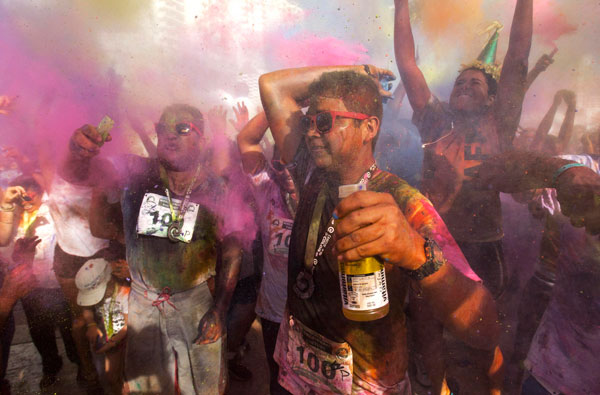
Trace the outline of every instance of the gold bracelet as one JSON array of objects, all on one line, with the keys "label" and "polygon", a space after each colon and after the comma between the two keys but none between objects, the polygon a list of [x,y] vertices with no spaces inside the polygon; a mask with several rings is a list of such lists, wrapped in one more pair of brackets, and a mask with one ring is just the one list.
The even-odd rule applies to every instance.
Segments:
[{"label": "gold bracelet", "polygon": [[14,212],[16,207],[15,203],[9,203],[8,205],[0,204],[0,211],[5,212]]}]

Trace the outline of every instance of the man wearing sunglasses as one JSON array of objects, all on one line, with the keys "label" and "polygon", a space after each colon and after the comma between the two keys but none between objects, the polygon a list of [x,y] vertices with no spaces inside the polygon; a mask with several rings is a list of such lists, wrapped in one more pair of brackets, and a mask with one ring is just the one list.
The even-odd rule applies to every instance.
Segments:
[{"label": "man wearing sunglasses", "polygon": [[[156,127],[157,141],[157,159],[127,156],[121,166],[120,177],[103,168],[105,183],[95,190],[90,216],[90,226],[93,233],[104,238],[125,240],[128,262],[132,281],[129,302],[129,315],[125,376],[130,393],[223,393],[225,385],[222,336],[225,332],[225,317],[239,271],[241,248],[237,238],[225,234],[223,223],[228,219],[216,213],[217,203],[228,197],[226,184],[206,165],[208,161],[203,116],[195,107],[178,104],[165,108]],[[100,136],[95,128],[89,125],[75,132],[71,140],[71,146],[89,152],[99,153]],[[208,286],[216,276],[216,286]]]},{"label": "man wearing sunglasses", "polygon": [[[460,273],[458,266],[476,280],[458,247],[430,202],[400,178],[376,169],[373,153],[382,114],[382,93],[378,87],[379,78],[390,76],[391,72],[367,65],[305,68],[278,71],[263,75],[259,81],[262,102],[276,143],[286,163],[295,163],[294,174],[300,197],[289,250],[287,314],[282,321],[274,357],[280,366],[279,382],[290,392],[387,393],[410,394],[410,384],[406,374],[408,359],[404,302],[409,286],[418,291],[437,318],[457,336],[475,347],[491,350],[496,347],[499,331],[494,303],[488,291],[478,282]],[[390,312],[383,318],[366,323],[347,320],[343,315],[337,263],[355,261],[366,257],[376,257],[385,263]],[[369,191],[356,192],[341,201],[337,198],[339,185],[365,183]],[[314,256],[306,251],[320,243]],[[332,242],[322,235],[333,231]],[[305,115],[301,109],[307,102],[309,107]]]}]

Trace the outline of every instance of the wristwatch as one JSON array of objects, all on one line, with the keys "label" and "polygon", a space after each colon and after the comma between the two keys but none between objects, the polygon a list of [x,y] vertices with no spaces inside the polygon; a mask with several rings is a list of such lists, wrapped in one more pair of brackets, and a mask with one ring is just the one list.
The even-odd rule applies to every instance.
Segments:
[{"label": "wristwatch", "polygon": [[443,252],[435,240],[425,237],[424,250],[426,258],[426,262],[417,269],[415,270],[407,270],[406,273],[411,279],[419,281],[437,272],[446,262],[443,256]]}]

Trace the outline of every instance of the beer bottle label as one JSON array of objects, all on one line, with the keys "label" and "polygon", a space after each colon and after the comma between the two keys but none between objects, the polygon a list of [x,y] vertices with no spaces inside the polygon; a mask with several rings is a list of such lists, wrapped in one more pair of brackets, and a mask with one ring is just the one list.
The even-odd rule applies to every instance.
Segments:
[{"label": "beer bottle label", "polygon": [[340,285],[343,307],[348,310],[356,311],[360,311],[376,309],[384,306],[389,303],[384,265],[372,256],[359,261],[343,263],[340,263]]}]

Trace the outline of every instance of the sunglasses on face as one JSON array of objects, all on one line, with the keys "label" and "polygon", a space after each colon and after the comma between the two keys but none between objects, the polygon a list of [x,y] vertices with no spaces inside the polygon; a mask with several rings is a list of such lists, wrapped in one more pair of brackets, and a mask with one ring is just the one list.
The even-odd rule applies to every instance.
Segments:
[{"label": "sunglasses on face", "polygon": [[[175,124],[175,130],[177,134],[182,136],[189,135],[191,131],[196,131],[200,136],[202,133],[199,128],[194,125],[193,123],[189,122],[183,122]],[[169,132],[167,125],[160,123],[155,124],[155,129],[157,134],[165,134]]]},{"label": "sunglasses on face", "polygon": [[271,164],[274,170],[278,172],[282,172],[284,171],[286,167],[284,163],[279,160],[273,160],[272,159]]},{"label": "sunglasses on face", "polygon": [[327,111],[325,112],[321,112],[314,115],[304,115],[301,119],[301,130],[303,134],[307,134],[311,129],[314,123],[317,131],[321,134],[325,134],[330,132],[337,117],[348,118],[360,120],[368,119],[370,116],[362,113],[335,111]]}]

